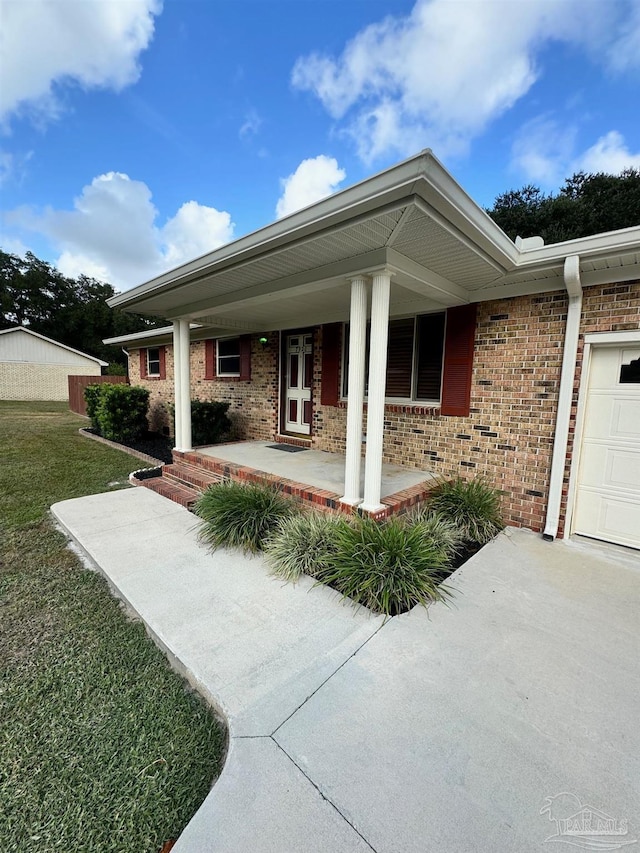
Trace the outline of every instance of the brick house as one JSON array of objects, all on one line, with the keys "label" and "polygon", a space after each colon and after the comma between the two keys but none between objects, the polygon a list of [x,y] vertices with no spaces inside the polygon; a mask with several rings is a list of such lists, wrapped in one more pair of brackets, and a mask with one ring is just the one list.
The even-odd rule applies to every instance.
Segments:
[{"label": "brick house", "polygon": [[[191,449],[189,398],[227,400],[239,434],[246,439],[286,439],[345,455],[344,503],[374,514],[380,507],[380,472],[383,461],[448,476],[482,474],[503,491],[507,522],[527,526],[552,538],[575,532],[640,549],[640,226],[546,246],[540,238],[511,241],[427,150],[380,174],[110,300],[110,305],[171,319],[172,326],[108,341],[129,348],[130,382],[150,388],[154,424],[168,426],[167,407],[176,400],[176,449]],[[365,473],[363,494],[360,485],[361,465]]]}]

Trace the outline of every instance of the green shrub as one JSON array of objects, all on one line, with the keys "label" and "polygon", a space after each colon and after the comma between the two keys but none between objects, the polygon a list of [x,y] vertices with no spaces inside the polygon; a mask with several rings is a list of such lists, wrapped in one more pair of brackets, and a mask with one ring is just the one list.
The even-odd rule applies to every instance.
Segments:
[{"label": "green shrub", "polygon": [[348,524],[343,518],[315,512],[297,514],[281,520],[273,533],[265,544],[265,552],[273,573],[287,581],[296,582],[302,573],[322,581],[325,574],[330,570],[336,550],[336,531],[339,526]]},{"label": "green shrub", "polygon": [[84,396],[86,407],[86,411],[87,415],[90,419],[91,427],[98,432],[100,432],[100,428],[97,417],[97,410],[101,397],[102,384],[92,384],[85,387],[84,392]]},{"label": "green shrub", "polygon": [[245,552],[256,552],[262,550],[263,544],[281,520],[294,514],[297,510],[296,504],[272,487],[259,484],[245,484],[230,481],[212,485],[195,504],[194,511],[200,517],[199,534],[201,539],[214,549],[221,546],[241,547]]},{"label": "green shrub", "polygon": [[231,421],[227,414],[231,403],[225,402],[219,402],[192,400],[191,405],[192,431],[192,441],[195,446],[210,444],[215,444],[227,437],[231,429]]},{"label": "green shrub", "polygon": [[439,547],[443,548],[450,560],[461,548],[465,537],[455,522],[442,512],[428,506],[409,517],[410,523],[419,525],[425,537]]},{"label": "green shrub", "polygon": [[504,526],[500,511],[500,493],[480,477],[470,480],[465,480],[459,477],[450,482],[442,482],[436,486],[429,501],[429,505],[432,510],[447,517],[458,527],[464,539],[481,545],[491,540]]},{"label": "green shrub", "polygon": [[437,545],[427,537],[420,526],[395,517],[380,523],[365,517],[355,517],[352,523],[337,526],[335,532],[336,552],[332,560],[332,567],[323,573],[322,581],[331,585],[344,595],[376,612],[392,615],[406,611],[418,604],[426,605],[431,601],[442,600],[449,594],[448,590],[439,584],[439,579],[447,564],[446,548]]},{"label": "green shrub", "polygon": [[95,415],[100,432],[104,437],[116,441],[134,440],[144,434],[148,429],[147,416],[149,401],[149,391],[141,387],[122,384],[110,384],[106,383],[99,386],[100,390],[99,402],[96,409]]}]

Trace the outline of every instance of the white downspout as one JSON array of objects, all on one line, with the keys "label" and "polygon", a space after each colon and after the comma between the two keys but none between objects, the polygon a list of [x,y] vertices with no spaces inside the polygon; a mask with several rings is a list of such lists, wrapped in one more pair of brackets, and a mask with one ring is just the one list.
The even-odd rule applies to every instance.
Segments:
[{"label": "white downspout", "polygon": [[557,535],[562,498],[564,471],[565,470],[574,380],[576,366],[582,305],[582,288],[580,278],[580,260],[578,254],[565,258],[564,271],[564,279],[569,299],[557,410],[556,424],[549,487],[546,522],[543,538],[548,541],[553,541]]}]

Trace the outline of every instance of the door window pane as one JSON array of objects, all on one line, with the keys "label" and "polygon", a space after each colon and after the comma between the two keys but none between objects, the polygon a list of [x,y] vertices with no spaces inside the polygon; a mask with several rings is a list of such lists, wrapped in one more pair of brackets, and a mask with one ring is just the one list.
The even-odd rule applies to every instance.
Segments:
[{"label": "door window pane", "polygon": [[289,386],[292,388],[298,388],[298,374],[299,358],[297,352],[289,355]]}]

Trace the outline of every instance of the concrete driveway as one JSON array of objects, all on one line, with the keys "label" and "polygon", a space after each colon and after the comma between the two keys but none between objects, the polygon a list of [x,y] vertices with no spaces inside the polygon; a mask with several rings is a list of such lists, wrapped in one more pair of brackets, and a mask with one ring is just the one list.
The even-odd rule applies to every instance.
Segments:
[{"label": "concrete driveway", "polygon": [[640,849],[640,554],[593,545],[544,541],[529,531],[509,529],[450,578],[457,595],[450,606],[440,604],[386,621],[344,606],[336,595],[305,580],[294,588],[269,578],[262,560],[224,551],[210,555],[197,544],[192,514],[147,490],[137,489],[63,502],[52,507],[55,517],[135,610],[181,670],[227,715],[231,749],[222,775],[174,848],[174,853],[361,853],[424,853],[428,851],[521,853],[556,849]]}]

